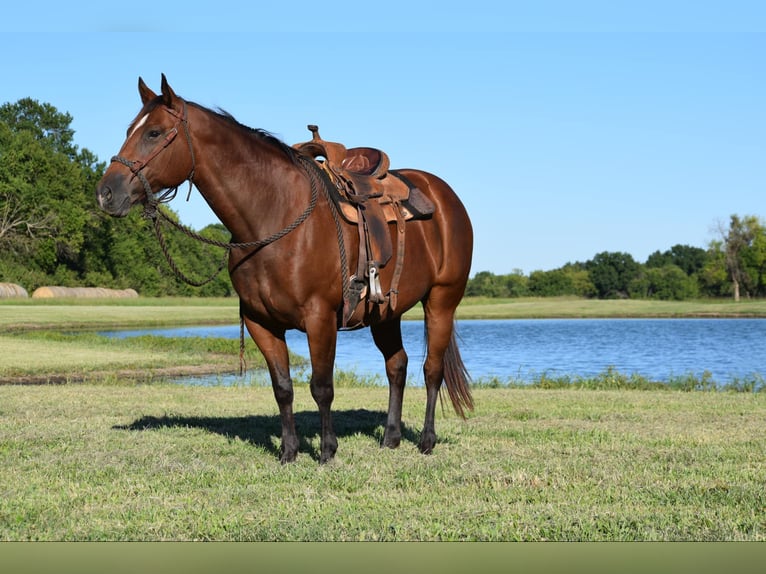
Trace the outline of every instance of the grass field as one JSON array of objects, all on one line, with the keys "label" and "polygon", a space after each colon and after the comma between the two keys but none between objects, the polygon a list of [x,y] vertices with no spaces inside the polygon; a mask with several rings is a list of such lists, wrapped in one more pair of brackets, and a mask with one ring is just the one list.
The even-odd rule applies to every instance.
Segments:
[{"label": "grass field", "polygon": [[476,389],[476,410],[466,422],[441,411],[436,421],[440,441],[431,457],[416,452],[424,401],[423,389],[408,389],[405,400],[403,445],[396,451],[380,449],[388,391],[384,388],[339,388],[334,407],[340,445],[337,459],[328,465],[318,465],[318,415],[306,385],[296,388],[296,419],[303,441],[297,463],[281,467],[278,460],[279,422],[271,391],[266,388],[86,384],[82,385],[0,386],[0,540],[709,540],[766,540],[766,438],[762,432],[766,413],[765,393],[686,393],[672,392],[512,389]]},{"label": "grass field", "polygon": [[766,300],[743,300],[739,302],[723,300],[673,301],[619,299],[612,300],[585,299],[570,297],[552,297],[550,298],[518,298],[512,299],[466,298],[458,309],[458,318],[467,319],[557,318],[666,317],[766,317]]},{"label": "grass field", "polygon": [[[139,300],[127,303],[75,301],[0,303],[0,380],[7,382],[75,382],[82,384],[0,385],[0,540],[658,540],[766,540],[766,392],[682,392],[607,372],[591,381],[540,381],[532,388],[475,386],[476,411],[465,422],[446,411],[437,414],[439,442],[432,457],[416,452],[425,401],[422,387],[406,390],[403,444],[397,451],[380,450],[388,391],[342,372],[336,379],[335,422],[340,444],[337,459],[327,466],[317,464],[319,418],[303,375],[296,378],[296,421],[303,440],[297,463],[282,467],[278,459],[280,425],[271,389],[262,386],[190,387],[163,382],[168,374],[226,371],[238,369],[238,342],[218,339],[167,339],[149,336],[128,340],[110,340],[93,332],[101,328],[237,323],[237,300]],[[567,300],[465,301],[460,316],[497,317],[560,316],[766,316],[765,302],[638,303]],[[246,357],[251,368],[263,365],[251,342]],[[712,390],[690,380],[683,390]]]}]

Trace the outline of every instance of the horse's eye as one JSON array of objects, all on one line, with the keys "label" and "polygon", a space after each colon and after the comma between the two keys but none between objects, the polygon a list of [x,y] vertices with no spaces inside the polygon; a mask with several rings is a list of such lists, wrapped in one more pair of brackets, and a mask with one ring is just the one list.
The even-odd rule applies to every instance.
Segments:
[{"label": "horse's eye", "polygon": [[154,130],[150,130],[147,134],[148,139],[154,139],[159,138],[162,132],[158,130],[152,129]]}]

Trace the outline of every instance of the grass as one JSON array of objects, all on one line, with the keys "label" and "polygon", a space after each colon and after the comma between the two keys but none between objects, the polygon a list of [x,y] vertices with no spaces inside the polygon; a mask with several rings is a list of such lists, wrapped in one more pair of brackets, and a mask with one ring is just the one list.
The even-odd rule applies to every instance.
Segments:
[{"label": "grass", "polygon": [[458,309],[458,318],[467,319],[555,318],[598,318],[645,317],[766,317],[766,300],[744,300],[737,302],[730,300],[663,301],[622,299],[608,300],[588,299],[569,297],[496,299],[475,297],[465,299]]},{"label": "grass", "polygon": [[24,300],[0,299],[0,332],[26,331],[37,329],[101,329],[197,325],[236,324],[239,320],[238,298],[207,299],[203,298],[140,298],[123,300],[113,299],[96,300],[82,299],[62,299],[50,300],[30,299]]},{"label": "grass", "polygon": [[[81,380],[108,380],[116,378],[128,378],[144,381],[175,375],[231,374],[239,369],[239,341],[225,338],[205,337],[172,338],[149,335],[121,339],[104,337],[92,332],[66,333],[51,331],[31,331],[0,336],[0,382],[73,382]],[[266,367],[262,356],[250,341],[246,346],[245,358],[247,369],[262,369]],[[292,364],[298,368],[305,363],[305,359],[292,354]]]},{"label": "grass", "polygon": [[762,424],[766,414],[766,394],[692,393],[619,390],[478,388],[474,391],[477,407],[467,421],[439,411],[436,423],[440,441],[432,456],[420,456],[416,446],[423,414],[424,390],[409,388],[405,399],[403,444],[397,451],[380,450],[388,391],[382,387],[344,388],[336,392],[335,422],[340,444],[337,459],[327,466],[317,464],[319,416],[305,384],[296,388],[296,420],[303,439],[297,463],[281,467],[277,455],[280,427],[271,389],[260,387],[187,387],[163,384],[126,385],[112,384],[0,386],[0,540],[553,540],[766,540],[766,442]]},{"label": "grass", "polygon": [[700,391],[761,392],[766,390],[766,381],[760,372],[741,377],[736,377],[724,383],[715,381],[709,371],[704,371],[698,375],[691,373],[671,376],[668,381],[655,381],[637,373],[627,374],[616,370],[612,365],[593,376],[551,375],[547,373],[536,374],[529,380],[512,377],[502,378],[497,376],[480,378],[472,383],[473,387],[495,388],[579,389],[600,390],[650,390],[673,391]]}]

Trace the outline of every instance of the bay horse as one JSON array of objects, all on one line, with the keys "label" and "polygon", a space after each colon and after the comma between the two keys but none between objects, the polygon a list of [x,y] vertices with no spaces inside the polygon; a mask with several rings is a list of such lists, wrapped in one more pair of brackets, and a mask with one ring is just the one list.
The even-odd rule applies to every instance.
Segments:
[{"label": "bay horse", "polygon": [[[294,462],[299,446],[293,411],[293,392],[285,335],[287,329],[299,329],[307,334],[311,366],[310,391],[319,409],[321,425],[319,463],[329,462],[335,455],[338,441],[332,425],[333,374],[340,310],[344,304],[342,277],[354,272],[354,261],[341,270],[340,250],[356,254],[360,240],[356,225],[335,218],[330,198],[316,192],[323,184],[307,156],[264,130],[245,127],[225,112],[212,110],[178,97],[163,74],[160,95],[154,92],[139,78],[138,89],[143,106],[128,128],[126,140],[97,185],[96,198],[101,210],[115,217],[125,216],[134,205],[156,206],[158,193],[166,193],[185,182],[193,183],[233,238],[227,264],[232,283],[240,299],[240,317],[267,364],[281,420],[281,462]],[[385,301],[363,326],[370,326],[374,342],[384,357],[389,387],[389,405],[382,446],[396,449],[401,440],[402,405],[408,362],[401,335],[402,313],[422,301],[426,336],[426,355],[423,367],[427,400],[419,451],[429,455],[437,442],[434,422],[437,397],[444,382],[455,411],[465,419],[464,408],[473,409],[468,376],[457,347],[454,329],[455,311],[464,294],[472,259],[473,231],[466,210],[454,191],[442,179],[418,169],[397,170],[431,199],[436,209],[429,219],[407,222],[403,264],[396,307]],[[381,285],[392,285],[393,264],[380,269]],[[391,224],[390,234],[398,233],[396,225]]]}]

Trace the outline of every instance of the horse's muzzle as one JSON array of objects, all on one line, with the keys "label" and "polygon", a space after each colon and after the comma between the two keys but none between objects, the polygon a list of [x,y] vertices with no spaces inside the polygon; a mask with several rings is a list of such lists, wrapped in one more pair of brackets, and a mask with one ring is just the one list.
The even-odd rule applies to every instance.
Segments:
[{"label": "horse's muzzle", "polygon": [[131,198],[129,194],[109,184],[109,182],[102,179],[99,183],[96,189],[96,197],[99,207],[108,214],[117,217],[123,217],[127,215],[132,205]]}]

